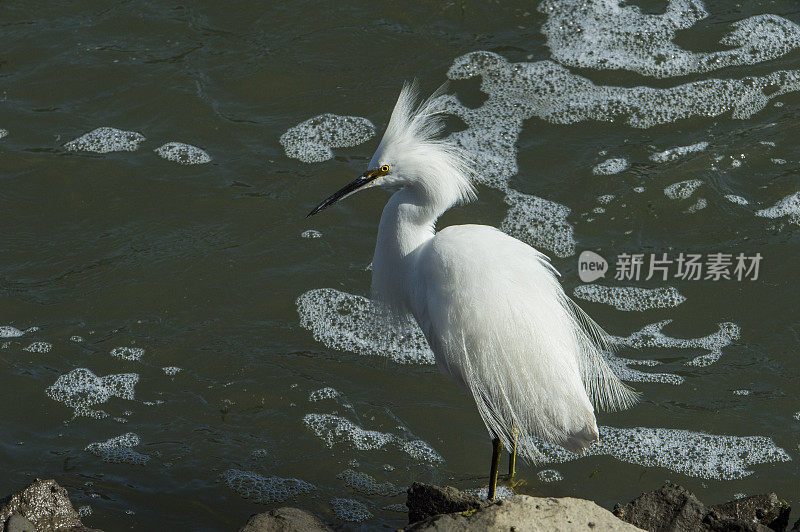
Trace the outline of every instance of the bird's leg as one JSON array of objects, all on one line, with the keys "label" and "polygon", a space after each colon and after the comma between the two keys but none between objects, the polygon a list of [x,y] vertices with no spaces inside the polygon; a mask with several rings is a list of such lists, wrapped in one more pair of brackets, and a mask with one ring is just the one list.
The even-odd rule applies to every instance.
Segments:
[{"label": "bird's leg", "polygon": [[495,499],[496,487],[499,467],[500,457],[502,453],[502,442],[497,436],[493,440],[493,452],[488,491],[488,495],[487,499],[491,501]]},{"label": "bird's leg", "polygon": [[515,466],[517,443],[518,430],[515,425],[513,428],[513,444],[512,449],[510,453],[509,466],[509,472],[508,476],[509,480],[513,479],[515,475]]}]

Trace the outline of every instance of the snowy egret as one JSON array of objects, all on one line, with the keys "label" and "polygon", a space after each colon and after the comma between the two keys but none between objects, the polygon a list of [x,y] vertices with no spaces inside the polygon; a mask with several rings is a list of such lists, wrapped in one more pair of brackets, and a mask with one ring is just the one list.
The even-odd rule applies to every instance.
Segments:
[{"label": "snowy egret", "polygon": [[557,279],[558,273],[543,253],[493,227],[478,225],[451,226],[435,232],[436,219],[452,206],[476,198],[471,177],[474,166],[467,150],[439,136],[443,128],[438,92],[417,106],[417,89],[408,83],[402,89],[381,142],[364,173],[310,211],[309,217],[359,190],[379,185],[399,189],[393,194],[382,212],[372,266],[372,294],[396,315],[414,316],[435,355],[437,366],[472,396],[494,443],[487,498],[494,499],[502,445],[511,450],[509,476],[513,476],[516,451],[534,464],[541,456],[535,440],[554,443],[576,453],[599,439],[594,406],[615,410],[632,405],[637,394],[620,381],[603,358],[610,345],[609,336],[566,295]]}]

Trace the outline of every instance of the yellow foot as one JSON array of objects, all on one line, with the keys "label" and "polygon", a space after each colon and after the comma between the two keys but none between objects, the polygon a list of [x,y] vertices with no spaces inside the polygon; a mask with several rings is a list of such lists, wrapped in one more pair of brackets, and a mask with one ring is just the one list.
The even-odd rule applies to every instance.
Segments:
[{"label": "yellow foot", "polygon": [[527,481],[524,479],[509,479],[509,485],[514,492],[516,493],[519,487],[520,488],[524,487],[527,485]]}]

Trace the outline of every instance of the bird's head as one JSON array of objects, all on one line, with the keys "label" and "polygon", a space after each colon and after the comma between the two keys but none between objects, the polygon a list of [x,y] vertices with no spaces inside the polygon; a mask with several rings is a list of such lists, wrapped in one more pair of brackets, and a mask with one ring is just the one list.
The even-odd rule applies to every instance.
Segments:
[{"label": "bird's head", "polygon": [[383,137],[365,172],[325,200],[310,212],[308,216],[314,215],[340,200],[360,190],[376,186],[392,188],[413,187],[429,197],[447,203],[446,207],[458,202],[467,202],[475,197],[471,179],[471,159],[467,151],[449,140],[438,138],[444,127],[441,115],[441,88],[428,99],[416,106],[418,90],[415,83],[406,83],[402,89]]}]

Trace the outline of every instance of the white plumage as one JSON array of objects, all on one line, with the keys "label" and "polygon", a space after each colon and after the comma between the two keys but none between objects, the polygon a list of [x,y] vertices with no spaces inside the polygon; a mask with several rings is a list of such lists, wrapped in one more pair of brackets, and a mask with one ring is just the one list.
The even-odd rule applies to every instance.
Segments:
[{"label": "white plumage", "polygon": [[593,405],[615,410],[633,404],[637,395],[614,375],[602,356],[609,347],[608,336],[566,296],[546,255],[492,227],[477,225],[450,226],[436,233],[434,227],[437,218],[454,204],[474,199],[470,158],[461,147],[437,138],[442,128],[437,106],[437,94],[415,108],[416,90],[407,84],[401,93],[384,136],[364,175],[326,200],[312,214],[361,188],[379,185],[399,188],[383,209],[373,261],[372,295],[399,315],[412,315],[423,331],[435,355],[438,367],[472,396],[491,435],[511,446],[515,429],[519,431],[518,451],[530,461],[537,461],[536,439],[557,444],[577,452],[599,438]]}]

